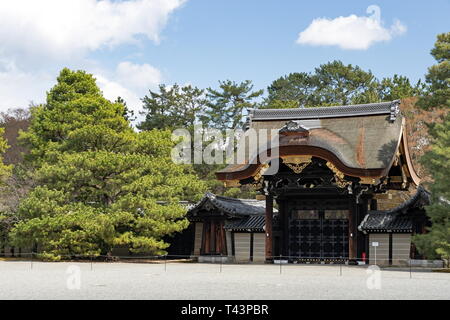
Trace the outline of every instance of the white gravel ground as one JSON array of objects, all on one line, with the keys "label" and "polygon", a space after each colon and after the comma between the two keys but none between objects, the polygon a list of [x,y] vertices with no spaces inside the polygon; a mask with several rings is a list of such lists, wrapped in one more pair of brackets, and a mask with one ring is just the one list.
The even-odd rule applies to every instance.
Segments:
[{"label": "white gravel ground", "polygon": [[[94,263],[91,270],[91,263],[51,263],[15,261],[0,261],[0,299],[191,299],[377,299],[450,299],[450,273],[422,272],[412,272],[412,279],[408,270],[381,270],[379,283],[374,273],[369,274],[366,267],[342,266],[342,276],[338,265],[283,265],[281,275],[279,265],[223,265],[221,270],[219,264],[177,263],[168,263],[166,272],[164,264],[118,263]],[[377,283],[381,286],[378,290]]]}]

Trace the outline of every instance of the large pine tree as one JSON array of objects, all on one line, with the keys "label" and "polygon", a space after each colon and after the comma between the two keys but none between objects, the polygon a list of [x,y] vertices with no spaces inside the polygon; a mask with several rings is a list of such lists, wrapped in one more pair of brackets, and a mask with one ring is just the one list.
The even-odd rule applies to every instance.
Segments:
[{"label": "large pine tree", "polygon": [[192,174],[189,167],[174,164],[169,156],[173,145],[170,132],[157,130],[140,133],[135,132],[125,116],[124,104],[119,101],[114,103],[104,98],[91,74],[65,69],[60,72],[57,84],[48,92],[46,104],[33,108],[29,130],[21,135],[21,139],[31,149],[27,159],[36,167],[35,177],[37,185],[20,205],[19,212],[21,220],[10,233],[16,246],[33,246],[41,249],[43,256],[55,259],[74,254],[88,255],[109,254],[114,246],[127,246],[134,252],[161,254],[169,246],[161,238],[187,228],[188,222],[184,217],[186,210],[179,204],[179,200],[197,200],[204,190],[204,185]]},{"label": "large pine tree", "polygon": [[414,237],[415,241],[420,251],[426,254],[430,257],[439,257],[450,260],[450,147],[450,53],[450,32],[448,33],[440,34],[431,53],[438,63],[430,67],[426,76],[427,88],[427,94],[419,100],[419,105],[426,110],[444,109],[444,115],[439,121],[429,124],[429,132],[432,139],[432,144],[430,149],[423,157],[422,162],[433,178],[433,182],[429,186],[432,196],[432,203],[426,209],[432,223],[432,225],[427,234]]}]

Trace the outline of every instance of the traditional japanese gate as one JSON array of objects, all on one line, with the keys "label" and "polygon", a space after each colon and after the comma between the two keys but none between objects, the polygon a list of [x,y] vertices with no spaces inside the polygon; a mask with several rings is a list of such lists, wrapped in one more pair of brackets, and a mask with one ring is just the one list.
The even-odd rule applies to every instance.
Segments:
[{"label": "traditional japanese gate", "polygon": [[[265,261],[271,261],[277,256],[286,256],[334,258],[347,258],[353,262],[368,252],[368,237],[358,229],[367,213],[369,201],[372,210],[376,210],[376,195],[395,190],[407,191],[421,182],[414,170],[408,149],[405,119],[400,112],[400,100],[390,102],[317,108],[255,109],[250,112],[244,133],[241,137],[243,161],[230,164],[215,175],[228,186],[253,185],[266,197],[265,216]],[[316,217],[302,217],[298,211],[313,210]],[[347,211],[347,216],[333,216],[329,211]],[[278,213],[274,215],[273,202],[278,206]]]}]

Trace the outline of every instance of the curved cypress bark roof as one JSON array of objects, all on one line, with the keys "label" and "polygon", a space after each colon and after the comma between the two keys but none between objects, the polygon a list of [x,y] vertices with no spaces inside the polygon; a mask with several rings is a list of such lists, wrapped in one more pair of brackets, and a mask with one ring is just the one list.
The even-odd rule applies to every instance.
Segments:
[{"label": "curved cypress bark roof", "polygon": [[[232,164],[220,171],[216,172],[217,178],[223,181],[237,181],[247,179],[256,175],[264,164],[276,157],[282,158],[296,156],[315,156],[329,161],[339,170],[348,176],[370,178],[379,178],[387,176],[399,152],[405,160],[405,168],[409,181],[418,186],[420,181],[413,168],[410,160],[406,142],[404,117],[399,113],[399,101],[392,102],[334,107],[254,110],[250,117],[250,126],[238,143],[238,152],[243,160],[238,163]],[[260,138],[267,133],[268,137],[265,148],[257,149],[258,143],[250,142],[256,137]],[[279,154],[273,154],[270,145],[279,145]],[[271,137],[271,129],[280,133],[275,137]],[[278,141],[272,140],[278,138]]]}]

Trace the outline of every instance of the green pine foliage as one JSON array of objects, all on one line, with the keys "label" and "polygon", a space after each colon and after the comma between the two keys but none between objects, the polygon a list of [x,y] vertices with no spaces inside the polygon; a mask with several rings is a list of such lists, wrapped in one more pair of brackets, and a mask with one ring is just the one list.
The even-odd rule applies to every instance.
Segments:
[{"label": "green pine foliage", "polygon": [[[4,128],[0,128],[0,186],[3,187],[6,185],[6,181],[7,177],[11,174],[12,166],[4,164],[2,154],[7,150],[8,146],[6,139],[3,138]],[[1,210],[0,213],[0,245],[4,245],[8,238],[9,227],[11,223],[12,218],[10,214]]]},{"label": "green pine foliage", "polygon": [[358,66],[344,64],[340,61],[333,61],[316,67],[313,73],[302,72],[298,73],[292,73],[286,76],[281,77],[273,82],[268,88],[268,94],[260,108],[270,108],[274,109],[308,107],[316,107],[342,105],[368,103],[383,101],[389,101],[421,95],[423,87],[421,81],[414,85],[410,83],[409,79],[403,76],[395,75],[391,78],[385,78],[380,81],[373,75],[371,71],[366,71]]},{"label": "green pine foliage", "polygon": [[4,182],[4,179],[10,175],[12,168],[12,166],[4,164],[2,154],[8,149],[8,145],[6,139],[3,138],[4,132],[4,128],[0,128],[0,183]]},{"label": "green pine foliage", "polygon": [[253,83],[249,80],[238,83],[228,80],[225,81],[219,81],[219,89],[208,88],[207,90],[208,106],[202,119],[203,123],[210,128],[215,128],[221,130],[242,128],[244,117],[247,110],[256,107],[258,102],[254,101],[263,94],[263,90],[253,91]]},{"label": "green pine foliage", "polygon": [[190,85],[181,87],[177,84],[172,85],[174,86],[169,87],[165,85],[159,85],[159,92],[149,90],[149,94],[142,99],[144,111],[141,113],[145,116],[145,120],[138,125],[138,128],[142,130],[161,129],[171,129],[184,128],[192,131],[192,128],[198,119],[198,114],[203,111],[206,105],[206,100],[204,96],[204,90],[199,89]]},{"label": "green pine foliage", "polygon": [[450,104],[450,89],[449,91],[450,83],[450,32],[437,35],[437,40],[434,47],[431,51],[432,56],[436,59],[437,63],[429,68],[426,77],[426,81],[427,87],[424,96],[420,99],[419,103],[421,107],[427,110],[431,110],[435,108],[449,108]]},{"label": "green pine foliage", "polygon": [[[217,129],[225,135],[226,129],[238,129],[242,128],[247,110],[258,106],[257,99],[263,94],[263,90],[254,90],[251,81],[236,82],[228,80],[219,82],[219,88],[215,89],[209,88],[205,90],[190,86],[181,87],[177,84],[172,86],[160,85],[158,91],[150,90],[148,95],[142,99],[145,119],[137,127],[144,131],[155,129],[163,129],[172,130],[181,128],[189,131],[191,135],[191,149],[194,150],[193,140],[194,134],[194,125],[201,123],[204,129]],[[216,179],[215,172],[224,168],[227,164],[195,164],[193,167],[198,177],[207,184],[209,191],[218,194],[223,194],[227,192],[222,183]],[[254,197],[255,192],[247,187],[243,187],[240,192],[232,192],[236,197]],[[211,141],[204,141],[202,145],[207,146]]]},{"label": "green pine foliage", "polygon": [[30,130],[21,134],[21,140],[31,149],[27,159],[36,169],[35,178],[37,185],[22,202],[19,209],[20,222],[16,224],[11,233],[13,244],[20,247],[37,247],[46,258],[59,259],[67,255],[89,255],[110,254],[114,246],[128,246],[132,252],[141,253],[162,254],[168,246],[161,238],[182,231],[189,224],[185,217],[186,209],[179,204],[180,200],[198,200],[206,189],[204,183],[198,180],[189,166],[176,165],[169,157],[173,144],[170,131],[154,130],[138,133],[133,130],[127,118],[124,104],[119,101],[114,103],[104,98],[91,75],[84,72],[64,69],[58,78],[58,82],[47,95],[47,103],[33,109]]},{"label": "green pine foliage", "polygon": [[435,46],[431,52],[437,61],[437,64],[430,67],[426,76],[426,80],[427,84],[426,93],[419,101],[420,106],[426,110],[441,109],[445,110],[442,121],[429,124],[429,132],[432,139],[432,144],[431,148],[423,157],[422,162],[427,171],[431,173],[433,180],[428,186],[432,194],[432,201],[430,206],[426,207],[427,214],[432,222],[432,225],[427,234],[415,236],[414,240],[419,250],[426,255],[430,257],[438,257],[450,260],[450,254],[450,145],[450,95],[450,33],[439,34]]}]

